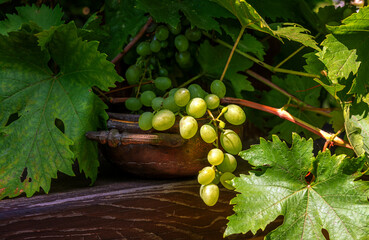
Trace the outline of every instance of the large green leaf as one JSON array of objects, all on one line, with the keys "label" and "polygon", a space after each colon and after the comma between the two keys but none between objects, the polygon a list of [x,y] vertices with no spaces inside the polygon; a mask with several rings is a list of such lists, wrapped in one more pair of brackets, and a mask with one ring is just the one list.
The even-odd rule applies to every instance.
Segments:
[{"label": "large green leaf", "polygon": [[17,196],[22,192],[26,192],[27,196],[31,196],[41,187],[45,192],[49,191],[51,178],[56,178],[57,170],[73,176],[71,165],[76,157],[79,162],[79,166],[92,181],[96,179],[98,165],[97,152],[97,145],[84,137],[85,132],[103,128],[106,119],[105,104],[92,92],[91,87],[96,86],[105,91],[121,79],[116,73],[112,64],[106,60],[106,55],[97,51],[98,43],[82,41],[77,35],[77,29],[73,23],[62,25],[53,31],[45,50],[41,51],[36,37],[23,31],[9,33],[9,37],[0,36],[0,147],[0,198]]},{"label": "large green leaf", "polygon": [[227,12],[227,11],[216,4],[208,0],[203,0],[199,1],[195,0],[188,0],[184,1],[180,0],[138,0],[138,7],[150,13],[154,18],[158,22],[166,23],[174,27],[181,21],[181,17],[180,12],[182,12],[191,23],[192,25],[205,30],[215,30],[220,32],[219,23],[214,19],[219,17],[228,18],[233,16]]},{"label": "large green leaf", "polygon": [[[198,60],[205,74],[212,76],[215,79],[219,79],[223,71],[230,53],[229,49],[222,46],[221,45],[215,46],[210,45],[209,41],[206,41],[200,46],[199,51]],[[225,79],[231,82],[234,91],[237,97],[242,98],[241,91],[252,91],[254,90],[251,84],[244,75],[238,74],[238,71],[244,71],[252,66],[254,63],[247,59],[236,53],[235,53],[232,58],[225,75]]]},{"label": "large green leaf", "polygon": [[19,30],[24,23],[28,23],[32,22],[36,24],[43,29],[48,29],[52,26],[57,26],[63,23],[62,19],[63,15],[62,9],[58,5],[53,9],[51,9],[45,5],[43,5],[39,8],[35,5],[30,6],[16,7],[18,14],[7,14],[7,19],[0,22],[0,34],[6,35],[9,32]]},{"label": "large green leaf", "polygon": [[350,74],[354,74],[355,78],[352,84],[350,92],[352,94],[358,94],[359,98],[367,93],[367,80],[369,77],[369,68],[368,53],[366,43],[369,36],[369,23],[368,19],[369,13],[369,7],[360,8],[360,11],[343,20],[343,24],[336,27],[328,27],[332,32],[323,43],[323,50],[319,53],[319,57],[325,65],[328,71],[328,76],[334,84],[337,82],[339,78],[343,78],[347,79]]},{"label": "large green leaf", "polygon": [[[368,199],[369,183],[355,179],[361,174],[353,174],[363,167],[363,158],[355,159],[345,158],[345,155],[331,156],[330,151],[321,152],[314,158],[312,153],[313,147],[313,141],[300,138],[297,134],[294,134],[291,149],[275,135],[270,143],[262,138],[259,145],[254,145],[248,150],[240,153],[241,157],[257,168],[264,168],[264,172],[258,174],[254,172],[249,175],[242,175],[233,179],[232,184],[240,194],[231,200],[231,204],[235,204],[234,208],[235,214],[229,217],[229,222],[225,232],[226,236],[236,233],[245,233],[249,231],[255,234],[259,229],[264,230],[266,226],[280,215],[284,216],[283,224],[268,234],[264,239],[325,239],[322,232],[323,228],[328,231],[330,239],[366,239],[369,235],[369,204]],[[308,184],[304,178],[309,170],[314,174],[315,180]]]},{"label": "large green leaf", "polygon": [[265,21],[251,5],[244,0],[213,0],[216,2],[220,5],[222,6],[232,13],[240,22],[242,26],[264,32],[277,37],[273,31]]},{"label": "large green leaf", "polygon": [[355,153],[360,156],[365,153],[368,157],[369,155],[369,110],[368,103],[364,102],[358,103],[356,99],[353,104],[345,104],[344,111],[345,128],[346,130],[347,136],[351,144],[354,148]]}]

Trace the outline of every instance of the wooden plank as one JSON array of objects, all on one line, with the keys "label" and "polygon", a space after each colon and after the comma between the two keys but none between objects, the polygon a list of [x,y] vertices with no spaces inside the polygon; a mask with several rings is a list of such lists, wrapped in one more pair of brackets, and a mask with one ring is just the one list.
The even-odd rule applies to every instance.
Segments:
[{"label": "wooden plank", "polygon": [[[132,180],[123,182],[113,183],[61,193],[55,193],[47,195],[40,195],[30,198],[7,199],[0,202],[0,239],[138,239],[158,240],[177,239],[196,239],[212,240],[221,239],[227,222],[226,217],[232,213],[232,208],[229,204],[229,200],[234,196],[234,192],[222,189],[219,202],[213,207],[207,207],[198,196],[199,186],[195,181],[167,181]],[[259,232],[254,238],[250,233],[245,236],[232,236],[226,239],[241,239],[250,238],[259,240],[263,239],[263,233]],[[280,224],[282,220],[280,218],[275,224]]]}]

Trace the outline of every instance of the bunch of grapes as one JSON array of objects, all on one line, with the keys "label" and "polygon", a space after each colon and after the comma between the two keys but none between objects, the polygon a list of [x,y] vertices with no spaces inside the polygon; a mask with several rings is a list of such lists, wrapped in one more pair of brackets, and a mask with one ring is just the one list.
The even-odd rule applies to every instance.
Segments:
[{"label": "bunch of grapes", "polygon": [[[158,131],[164,131],[169,129],[175,124],[176,116],[180,116],[179,127],[179,133],[185,139],[191,139],[199,131],[201,137],[206,143],[213,144],[214,148],[209,151],[207,158],[210,165],[202,169],[198,175],[198,181],[200,185],[200,196],[206,205],[213,206],[217,202],[219,195],[219,182],[227,189],[234,189],[228,182],[235,177],[233,173],[238,165],[234,156],[242,150],[241,140],[237,133],[230,129],[226,129],[226,122],[233,125],[240,125],[245,122],[246,116],[242,108],[236,105],[220,106],[220,99],[226,95],[226,88],[223,82],[219,80],[212,81],[209,94],[199,84],[191,84],[187,87],[183,84],[177,88],[173,88],[174,83],[169,76],[168,70],[162,64],[173,58],[180,69],[190,69],[194,63],[192,56],[196,51],[196,44],[201,38],[201,31],[189,27],[182,33],[182,24],[174,28],[164,25],[160,25],[155,27],[148,40],[144,40],[138,44],[136,51],[139,56],[136,63],[127,68],[126,77],[128,84],[137,85],[136,96],[128,99],[125,103],[126,108],[133,112],[143,112],[139,118],[139,127],[143,130],[148,130],[152,128]],[[197,119],[205,117],[209,119],[209,123],[202,125],[200,131]],[[149,111],[141,110],[142,108],[151,110]]]}]

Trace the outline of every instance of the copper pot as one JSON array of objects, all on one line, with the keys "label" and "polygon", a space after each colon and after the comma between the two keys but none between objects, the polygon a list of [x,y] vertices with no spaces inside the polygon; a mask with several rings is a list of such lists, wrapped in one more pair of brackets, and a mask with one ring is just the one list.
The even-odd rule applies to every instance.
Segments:
[{"label": "copper pot", "polygon": [[[147,131],[143,131],[139,128],[138,123],[139,115],[109,113],[110,119],[107,124],[109,131],[89,132],[85,135],[90,139],[97,141],[101,144],[103,152],[107,159],[119,166],[124,171],[145,177],[166,178],[180,177],[197,175],[202,168],[209,165],[206,158],[208,153],[214,146],[211,144],[206,143],[202,140],[198,131],[193,138],[186,140],[180,136],[178,126],[178,119],[173,127],[167,131],[161,132],[153,130]],[[232,129],[238,133],[242,138],[242,126],[232,126]],[[206,118],[202,119],[198,119],[199,128],[204,124],[208,123],[209,119]]]}]

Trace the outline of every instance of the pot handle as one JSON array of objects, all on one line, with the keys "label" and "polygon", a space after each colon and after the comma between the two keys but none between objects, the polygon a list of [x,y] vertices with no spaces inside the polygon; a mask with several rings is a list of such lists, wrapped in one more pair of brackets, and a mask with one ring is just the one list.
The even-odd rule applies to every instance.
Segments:
[{"label": "pot handle", "polygon": [[124,132],[120,133],[117,129],[112,129],[109,131],[95,131],[87,132],[86,136],[88,139],[96,141],[102,144],[107,144],[111,147],[117,147],[118,145],[139,144],[148,144],[169,147],[179,147],[185,144],[187,141],[178,134],[160,133],[140,134]]}]

